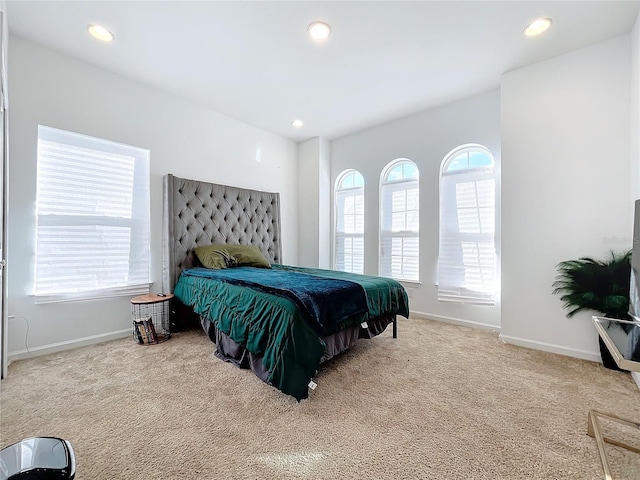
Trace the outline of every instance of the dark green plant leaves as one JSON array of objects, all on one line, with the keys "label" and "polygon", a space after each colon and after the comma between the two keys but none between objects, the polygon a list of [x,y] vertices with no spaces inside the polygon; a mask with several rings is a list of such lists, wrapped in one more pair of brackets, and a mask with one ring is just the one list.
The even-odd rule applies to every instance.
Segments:
[{"label": "dark green plant leaves", "polygon": [[601,261],[586,257],[575,260],[564,261],[555,266],[558,272],[552,293],[559,295],[569,318],[577,313],[584,310],[595,311],[606,316],[621,318],[627,318],[629,300],[631,251],[621,254],[617,254],[612,251],[608,259]]}]

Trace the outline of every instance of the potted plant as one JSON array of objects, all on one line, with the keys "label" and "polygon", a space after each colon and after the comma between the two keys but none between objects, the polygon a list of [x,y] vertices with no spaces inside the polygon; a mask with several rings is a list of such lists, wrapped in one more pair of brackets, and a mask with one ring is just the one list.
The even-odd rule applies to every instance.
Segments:
[{"label": "potted plant", "polygon": [[[564,309],[568,310],[567,317],[571,317],[583,310],[589,310],[597,312],[603,316],[622,319],[628,319],[631,264],[631,251],[617,254],[611,250],[609,258],[601,261],[586,257],[560,262],[557,266],[558,275],[553,285],[553,294],[560,294]],[[600,351],[604,367],[619,370],[603,341],[599,337]]]}]

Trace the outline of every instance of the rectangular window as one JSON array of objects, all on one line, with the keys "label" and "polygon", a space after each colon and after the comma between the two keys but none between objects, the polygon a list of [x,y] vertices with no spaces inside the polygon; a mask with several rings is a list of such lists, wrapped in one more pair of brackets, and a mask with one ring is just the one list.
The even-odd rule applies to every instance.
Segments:
[{"label": "rectangular window", "polygon": [[400,280],[415,282],[419,282],[419,192],[418,181],[414,179],[389,183],[384,183],[381,187],[381,227],[380,238],[381,244],[380,275]]},{"label": "rectangular window", "polygon": [[337,190],[336,195],[336,212],[335,263],[334,268],[337,270],[362,274],[364,270],[364,202],[363,187]]},{"label": "rectangular window", "polygon": [[485,305],[494,305],[495,298],[495,181],[493,168],[480,168],[441,174],[441,197],[439,271],[438,300],[449,301]]},{"label": "rectangular window", "polygon": [[39,125],[38,132],[36,261],[35,278],[35,295],[38,303],[149,293],[149,151],[144,149]]}]

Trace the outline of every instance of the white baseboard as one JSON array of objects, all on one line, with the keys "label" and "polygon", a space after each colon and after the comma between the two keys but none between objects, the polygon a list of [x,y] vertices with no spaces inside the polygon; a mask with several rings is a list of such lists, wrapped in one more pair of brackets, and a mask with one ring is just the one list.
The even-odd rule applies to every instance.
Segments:
[{"label": "white baseboard", "polygon": [[[597,362],[601,362],[600,352],[593,352],[580,349],[569,348],[564,346],[543,342],[529,340],[500,333],[498,338],[505,343],[516,345],[529,348]],[[470,321],[457,318],[414,311],[410,311],[410,316],[413,317],[439,321],[497,332],[499,332],[501,328],[494,325]],[[640,390],[640,372],[631,372],[632,378]]]},{"label": "white baseboard", "polygon": [[[565,346],[543,342],[535,341],[507,335],[500,333],[499,338],[502,342],[529,348],[588,360],[601,362],[600,353],[577,349],[573,349]],[[451,317],[414,311],[410,311],[410,315],[414,317],[434,320],[496,332],[500,332],[500,327],[495,325],[472,321]]]},{"label": "white baseboard", "polygon": [[126,337],[131,335],[131,329],[129,328],[112,332],[90,336],[72,340],[45,345],[27,349],[18,350],[13,352],[9,352],[7,356],[8,360],[8,364],[15,360],[23,359],[71,349]]},{"label": "white baseboard", "polygon": [[560,345],[544,342],[529,340],[527,339],[500,334],[499,339],[505,343],[511,344],[558,354],[592,361],[601,362],[600,353],[579,349],[572,348]]},{"label": "white baseboard", "polygon": [[500,332],[500,327],[492,324],[489,324],[467,320],[446,316],[415,311],[411,310],[410,313],[411,317],[440,321],[453,324],[472,327],[474,328],[496,332]]},{"label": "white baseboard", "polygon": [[[32,348],[28,350],[24,349],[8,353],[8,364],[15,360],[28,358],[94,344],[126,337],[131,335],[130,328],[111,332]],[[534,341],[508,335],[500,334],[499,339],[506,343],[583,359],[597,362],[601,362],[600,353],[577,349],[544,342]],[[411,311],[409,316],[477,328],[490,331],[499,332],[500,328],[494,325],[451,317],[415,311]],[[631,375],[640,390],[640,372],[631,372]]]}]

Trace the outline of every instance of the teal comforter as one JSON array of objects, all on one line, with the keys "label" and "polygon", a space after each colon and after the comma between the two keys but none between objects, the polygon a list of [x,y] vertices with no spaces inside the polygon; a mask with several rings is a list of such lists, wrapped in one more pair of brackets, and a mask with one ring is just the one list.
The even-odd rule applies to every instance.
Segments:
[{"label": "teal comforter", "polygon": [[209,278],[235,285],[244,286],[264,292],[288,298],[294,302],[301,310],[304,317],[308,319],[318,334],[322,336],[335,331],[336,326],[345,320],[368,311],[364,288],[355,282],[283,269],[275,268],[259,268],[246,266],[241,268],[210,269],[201,267],[184,270],[183,275]]},{"label": "teal comforter", "polygon": [[[307,397],[307,385],[316,372],[325,349],[325,344],[310,322],[292,300],[243,286],[230,284],[219,280],[187,275],[183,272],[174,289],[174,295],[183,303],[192,307],[197,314],[212,321],[217,328],[250,352],[261,357],[263,364],[269,375],[268,380],[270,384],[299,400]],[[392,279],[325,270],[277,265],[273,265],[274,272],[295,272],[353,282],[360,285],[366,293],[367,312],[355,315],[337,324],[328,334],[385,314],[398,314],[408,318],[409,313],[408,298],[401,284]]]}]

